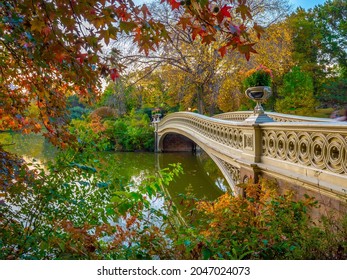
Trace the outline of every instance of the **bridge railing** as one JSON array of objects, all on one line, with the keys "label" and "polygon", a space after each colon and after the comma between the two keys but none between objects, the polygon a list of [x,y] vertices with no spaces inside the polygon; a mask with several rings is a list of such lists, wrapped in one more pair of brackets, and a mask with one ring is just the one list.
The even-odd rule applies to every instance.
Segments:
[{"label": "bridge railing", "polygon": [[320,170],[325,170],[339,174],[347,174],[347,126],[340,123],[326,123],[322,124],[305,122],[307,123],[271,123],[261,124],[262,137],[261,141],[263,157],[271,158],[306,166],[311,166]]},{"label": "bridge railing", "polygon": [[201,135],[207,140],[211,140],[228,147],[242,151],[243,147],[243,132],[242,127],[239,122],[235,122],[211,118],[206,116],[194,113],[188,112],[177,112],[167,116],[160,122],[159,127],[159,131],[163,131],[168,127],[172,127],[181,128],[182,130],[189,131],[192,135],[197,134]]},{"label": "bridge railing", "polygon": [[335,122],[325,123],[310,122],[284,123],[275,122],[260,124],[261,134],[260,144],[261,146],[261,159],[257,166],[293,179],[299,182],[310,182],[312,185],[324,188],[329,191],[347,197],[347,125],[342,123]]},{"label": "bridge railing", "polygon": [[[273,112],[264,112],[271,118],[277,122],[331,122],[332,120],[333,119],[325,118],[306,117],[302,116],[290,115]],[[220,114],[213,116],[215,118],[225,120],[239,121],[243,121],[253,114],[253,111],[238,111],[234,112],[229,112]]]}]

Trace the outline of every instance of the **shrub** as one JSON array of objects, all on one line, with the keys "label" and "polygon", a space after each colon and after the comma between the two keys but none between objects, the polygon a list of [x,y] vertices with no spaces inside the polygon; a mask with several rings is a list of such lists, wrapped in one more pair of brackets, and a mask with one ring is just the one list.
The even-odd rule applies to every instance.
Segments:
[{"label": "shrub", "polygon": [[101,119],[110,118],[116,117],[116,112],[113,108],[105,106],[95,109],[90,115],[93,119],[93,117],[97,116],[101,118]]},{"label": "shrub", "polygon": [[107,136],[111,139],[113,143],[116,150],[123,150],[128,151],[141,150],[152,151],[154,148],[154,138],[153,129],[150,125],[150,120],[147,114],[140,114],[132,113],[130,116],[119,118],[116,120],[111,120],[105,121],[106,131]]},{"label": "shrub", "polygon": [[283,113],[286,113],[300,115],[311,115],[315,110],[315,108],[318,104],[313,95],[313,83],[312,79],[309,74],[304,72],[298,67],[294,67],[290,72],[284,75],[284,84],[279,89],[279,93],[280,99],[277,100],[275,106],[276,111]]},{"label": "shrub", "polygon": [[260,66],[247,72],[245,76],[247,77],[243,80],[243,84],[245,88],[246,89],[250,87],[261,86],[271,86],[272,78],[272,71],[266,67],[262,65],[260,65]]},{"label": "shrub", "polygon": [[70,115],[70,119],[82,119],[82,118],[90,113],[90,109],[81,107],[80,106],[76,106],[76,107],[69,108]]}]

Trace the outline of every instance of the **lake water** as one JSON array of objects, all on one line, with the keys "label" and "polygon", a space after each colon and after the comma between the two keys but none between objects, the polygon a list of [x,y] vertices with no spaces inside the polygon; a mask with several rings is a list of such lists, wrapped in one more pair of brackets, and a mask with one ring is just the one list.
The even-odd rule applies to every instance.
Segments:
[{"label": "lake water", "polygon": [[[180,194],[184,194],[188,190],[198,198],[205,198],[211,200],[215,199],[226,191],[227,182],[213,161],[204,153],[192,154],[194,153],[156,153],[122,152],[98,153],[98,156],[107,157],[111,157],[117,164],[116,172],[118,177],[125,182],[130,182],[138,184],[148,175],[154,175],[159,170],[167,167],[172,163],[181,163],[184,173],[170,183],[166,190],[169,195],[173,200]],[[5,149],[22,156],[27,160],[35,159],[43,163],[48,160],[53,160],[57,151],[44,137],[35,134],[25,135],[15,133],[0,133],[0,143],[5,144]]]}]

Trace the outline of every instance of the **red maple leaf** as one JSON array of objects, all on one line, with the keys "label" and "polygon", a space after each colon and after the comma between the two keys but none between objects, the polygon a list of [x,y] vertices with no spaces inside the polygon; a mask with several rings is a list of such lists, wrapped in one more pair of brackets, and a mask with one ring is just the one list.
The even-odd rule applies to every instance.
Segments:
[{"label": "red maple leaf", "polygon": [[209,44],[213,41],[217,41],[216,40],[214,37],[214,35],[204,35],[206,36],[201,36],[202,38],[202,43]]},{"label": "red maple leaf", "polygon": [[232,7],[230,6],[225,5],[221,8],[220,13],[222,15],[224,16],[222,17],[227,17],[231,18],[231,15],[229,11]]},{"label": "red maple leaf", "polygon": [[55,59],[60,63],[62,63],[64,59],[68,57],[68,54],[64,52],[58,52],[56,53],[55,54]]},{"label": "red maple leaf", "polygon": [[239,52],[245,55],[246,60],[249,61],[250,57],[250,53],[257,53],[257,51],[252,47],[256,44],[255,43],[252,43],[248,44],[240,44],[238,47]]},{"label": "red maple leaf", "polygon": [[180,2],[176,2],[175,0],[168,0],[168,1],[172,8],[172,10],[179,9],[180,5],[181,5]]},{"label": "red maple leaf", "polygon": [[87,53],[83,54],[78,54],[76,60],[77,60],[79,64],[83,64],[84,61],[88,55]]},{"label": "red maple leaf", "polygon": [[110,71],[110,76],[113,81],[114,81],[120,77],[120,75],[116,68],[112,69]]},{"label": "red maple leaf", "polygon": [[187,27],[187,25],[191,25],[191,18],[185,17],[181,17],[177,24],[183,25],[182,26],[182,27],[185,31]]}]

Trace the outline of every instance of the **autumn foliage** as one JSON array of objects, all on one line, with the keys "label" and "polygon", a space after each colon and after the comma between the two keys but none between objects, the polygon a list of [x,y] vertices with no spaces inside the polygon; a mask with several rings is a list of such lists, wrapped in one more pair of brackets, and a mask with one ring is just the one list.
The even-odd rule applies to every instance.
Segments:
[{"label": "autumn foliage", "polygon": [[[114,81],[118,78],[123,67],[110,52],[117,53],[117,49],[109,47],[110,43],[117,41],[120,34],[127,34],[132,37],[138,48],[146,54],[155,49],[170,36],[162,23],[153,18],[146,5],[136,6],[132,0],[90,1],[61,0],[55,1],[22,0],[0,2],[0,69],[0,130],[21,130],[25,133],[40,132],[44,127],[44,133],[55,145],[62,146],[62,143],[69,142],[71,138],[65,126],[66,121],[66,96],[76,94],[87,102],[93,102],[100,93],[102,77],[108,77]],[[246,0],[230,1],[230,4],[219,7],[207,1],[186,1],[162,0],[181,12],[179,24],[185,29],[189,29],[193,39],[200,37],[205,44],[214,41],[218,31],[227,34],[225,45],[219,50],[223,56],[228,48],[235,49],[249,58],[250,52],[255,52],[248,38],[248,31],[243,21],[251,19],[251,13]],[[39,107],[39,119],[33,119],[28,116],[28,108],[33,105]],[[261,28],[254,24],[254,29],[260,34]]]}]

